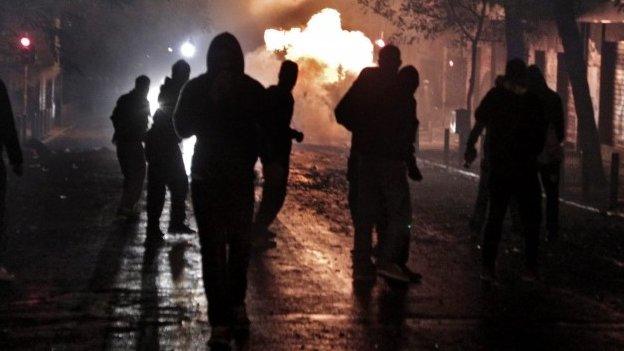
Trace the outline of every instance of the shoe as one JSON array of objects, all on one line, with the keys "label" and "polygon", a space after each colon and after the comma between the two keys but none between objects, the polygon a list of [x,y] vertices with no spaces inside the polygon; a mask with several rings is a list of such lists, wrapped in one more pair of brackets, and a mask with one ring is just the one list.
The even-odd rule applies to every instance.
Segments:
[{"label": "shoe", "polygon": [[197,232],[191,228],[187,225],[182,223],[182,224],[169,225],[168,232],[170,233],[189,234],[193,234]]},{"label": "shoe", "polygon": [[527,267],[521,275],[521,280],[525,282],[530,283],[536,282],[540,280],[539,273],[537,269],[528,268]]},{"label": "shoe", "polygon": [[250,332],[250,322],[245,305],[235,308],[234,309],[234,320],[232,328],[235,339],[248,339]]},{"label": "shoe", "polygon": [[369,260],[364,262],[353,262],[353,282],[356,284],[363,284],[374,283],[376,279],[376,274],[377,274],[375,265]]},{"label": "shoe", "polygon": [[276,248],[277,247],[277,243],[273,240],[268,238],[262,237],[255,237],[252,241],[252,249],[257,252],[260,252]]},{"label": "shoe", "polygon": [[494,268],[483,267],[480,276],[480,280],[484,283],[494,283],[496,280],[495,272]]},{"label": "shoe", "polygon": [[164,239],[164,234],[161,230],[159,226],[151,226],[149,224],[146,230],[146,236],[148,240],[152,240],[157,239],[155,240],[160,240]]},{"label": "shoe", "polygon": [[120,207],[117,212],[117,216],[123,219],[131,221],[135,221],[139,219],[140,217],[140,212],[134,209],[131,209]]},{"label": "shoe", "polygon": [[15,275],[11,273],[4,267],[0,266],[0,281],[3,282],[13,282],[15,279]]},{"label": "shoe", "polygon": [[405,265],[401,265],[401,268],[404,273],[408,276],[411,283],[420,283],[422,280],[422,275],[418,273],[413,271],[408,267]]},{"label": "shoe", "polygon": [[383,262],[378,264],[377,269],[377,274],[387,279],[398,282],[405,283],[410,283],[410,278],[402,269],[398,264],[392,263],[387,263]]},{"label": "shoe", "polygon": [[211,351],[231,351],[231,333],[229,327],[214,327],[211,332],[211,336],[208,342]]}]

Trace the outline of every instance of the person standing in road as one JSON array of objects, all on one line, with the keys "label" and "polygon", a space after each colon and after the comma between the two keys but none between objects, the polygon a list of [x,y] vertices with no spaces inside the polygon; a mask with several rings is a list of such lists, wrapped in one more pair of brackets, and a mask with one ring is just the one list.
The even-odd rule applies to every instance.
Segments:
[{"label": "person standing in road", "polygon": [[150,79],[143,75],[136,78],[134,90],[120,97],[111,117],[115,131],[113,141],[117,149],[117,155],[124,178],[123,193],[117,215],[130,219],[138,219],[139,213],[137,205],[142,193],[146,169],[145,153],[143,143],[148,124],[148,118],[150,114],[150,107],[147,98],[150,86]]},{"label": "person standing in road", "polygon": [[5,220],[6,204],[7,174],[4,161],[3,152],[5,149],[7,154],[13,171],[16,175],[21,176],[23,172],[23,158],[21,148],[19,142],[10,101],[4,81],[0,80],[0,281],[12,281],[16,277],[5,268],[7,247],[6,226]]},{"label": "person standing in road", "polygon": [[528,89],[540,98],[543,105],[545,117],[548,125],[544,150],[538,157],[540,178],[546,197],[546,221],[547,239],[554,240],[558,237],[559,227],[559,191],[560,175],[564,154],[562,145],[565,139],[565,126],[563,105],[561,98],[558,93],[549,88],[541,71],[538,66],[533,65],[528,68]]},{"label": "person standing in road", "polygon": [[[379,52],[379,66],[364,69],[337,107],[335,111],[338,122],[353,133],[349,168],[348,172],[353,176],[350,180],[350,187],[356,185],[358,189],[351,189],[350,193],[356,197],[356,209],[354,217],[355,230],[353,264],[354,281],[372,281],[374,272],[388,279],[403,282],[409,282],[410,278],[403,270],[400,264],[401,254],[406,237],[409,241],[411,222],[411,206],[405,159],[410,138],[405,116],[400,107],[402,103],[399,83],[397,74],[401,63],[400,51],[396,46],[387,45]],[[373,228],[381,221],[385,222],[382,247],[378,255],[376,268],[371,261]]]},{"label": "person standing in road", "polygon": [[477,153],[475,145],[482,130],[486,129],[485,150],[489,167],[488,184],[489,207],[484,228],[484,238],[482,254],[483,271],[481,277],[483,281],[490,282],[495,279],[495,266],[499,242],[501,238],[503,223],[511,197],[516,199],[524,233],[525,243],[526,271],[524,277],[531,280],[537,279],[539,232],[541,217],[541,191],[539,183],[537,157],[543,150],[547,124],[543,113],[542,104],[538,96],[527,90],[527,65],[521,60],[514,59],[507,64],[505,76],[502,83],[490,90],[475,112],[476,123],[468,139],[465,156],[466,165],[470,165],[476,159]]},{"label": "person standing in road", "polygon": [[190,66],[185,60],[180,60],[173,65],[171,78],[167,77],[160,89],[159,99],[159,108],[153,116],[153,125],[147,133],[145,141],[147,163],[148,161],[147,210],[148,223],[147,234],[153,238],[162,238],[163,234],[160,228],[160,218],[164,207],[166,189],[169,189],[171,196],[171,216],[168,231],[170,233],[195,233],[186,223],[186,202],[189,184],[179,143],[181,141],[174,130],[172,116],[183,86],[190,78]]},{"label": "person standing in road", "polygon": [[282,63],[279,74],[279,80],[277,85],[272,86],[267,89],[267,97],[268,109],[267,120],[263,122],[272,142],[274,155],[273,163],[278,165],[279,173],[272,171],[273,165],[263,161],[264,182],[262,196],[254,225],[254,242],[259,248],[275,247],[274,239],[276,235],[268,229],[276,218],[284,203],[286,196],[293,138],[298,142],[303,142],[304,134],[290,127],[294,110],[294,99],[292,92],[296,84],[298,75],[298,66],[295,62],[287,60]]},{"label": "person standing in road", "polygon": [[192,197],[201,246],[204,285],[208,301],[208,315],[212,333],[209,343],[212,350],[230,350],[232,337],[245,337],[249,331],[249,321],[246,310],[247,274],[250,250],[250,237],[254,208],[254,165],[262,152],[267,162],[271,162],[269,148],[263,146],[267,144],[266,134],[262,129],[262,122],[266,117],[266,91],[261,84],[244,73],[244,56],[239,42],[232,34],[222,33],[214,38],[208,51],[207,72],[188,82],[182,91],[174,117],[174,125],[179,136],[185,138],[195,135],[197,139],[192,165]]}]

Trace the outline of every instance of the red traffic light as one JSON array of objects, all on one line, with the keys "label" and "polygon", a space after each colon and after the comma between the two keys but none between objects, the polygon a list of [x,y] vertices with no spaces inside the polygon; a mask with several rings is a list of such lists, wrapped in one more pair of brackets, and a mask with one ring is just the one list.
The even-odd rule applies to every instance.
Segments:
[{"label": "red traffic light", "polygon": [[22,37],[20,40],[20,44],[22,47],[22,48],[26,49],[30,48],[30,47],[32,43],[30,38],[26,37]]}]

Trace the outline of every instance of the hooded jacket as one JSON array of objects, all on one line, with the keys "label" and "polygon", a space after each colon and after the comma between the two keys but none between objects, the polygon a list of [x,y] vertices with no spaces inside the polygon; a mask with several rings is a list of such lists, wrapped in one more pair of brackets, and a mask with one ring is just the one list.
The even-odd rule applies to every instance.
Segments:
[{"label": "hooded jacket", "polygon": [[215,177],[246,178],[253,179],[253,168],[259,156],[264,140],[260,126],[260,122],[266,113],[266,100],[264,87],[258,82],[245,74],[243,52],[236,38],[227,32],[216,36],[210,46],[207,59],[208,72],[188,82],[183,89],[174,114],[174,124],[176,131],[181,138],[197,137],[192,164],[192,176],[196,179],[203,179]]},{"label": "hooded jacket", "polygon": [[12,110],[7,90],[3,82],[0,79],[0,163],[3,163],[2,156],[4,149],[6,148],[10,163],[13,165],[17,165],[22,164],[23,160],[22,152],[19,143]]}]

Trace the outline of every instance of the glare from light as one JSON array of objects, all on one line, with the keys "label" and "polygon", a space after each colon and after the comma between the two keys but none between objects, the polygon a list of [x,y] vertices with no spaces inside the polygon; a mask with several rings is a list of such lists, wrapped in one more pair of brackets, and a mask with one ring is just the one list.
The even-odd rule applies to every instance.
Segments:
[{"label": "glare from light", "polygon": [[183,43],[180,48],[180,52],[184,58],[191,58],[195,55],[196,51],[196,46],[191,43],[187,41],[188,42]]},{"label": "glare from light", "polygon": [[454,61],[452,60],[449,61],[449,66],[452,67],[454,66]]},{"label": "glare from light", "polygon": [[159,107],[158,97],[160,88],[156,85],[151,87],[147,96],[147,99],[149,103],[150,107],[150,112],[152,116],[153,116],[160,106]]},{"label": "glare from light", "polygon": [[30,47],[31,43],[31,40],[27,37],[23,37],[20,39],[20,43],[23,47],[27,48]]},{"label": "glare from light", "polygon": [[384,40],[383,39],[379,39],[375,41],[375,43],[378,47],[382,48],[386,46],[386,44]]},{"label": "glare from light", "polygon": [[173,49],[170,47],[169,48],[168,46],[167,51],[171,53],[173,52]]}]

